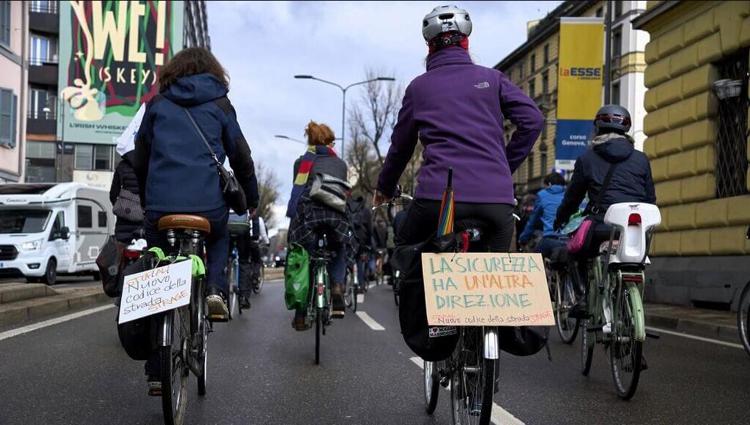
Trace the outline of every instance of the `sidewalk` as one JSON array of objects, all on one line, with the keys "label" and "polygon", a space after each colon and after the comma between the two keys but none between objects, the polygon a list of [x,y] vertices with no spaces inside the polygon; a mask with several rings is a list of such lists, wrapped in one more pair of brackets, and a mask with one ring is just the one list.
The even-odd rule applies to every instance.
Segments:
[{"label": "sidewalk", "polygon": [[739,343],[736,312],[693,308],[689,307],[646,303],[645,307],[646,325],[652,327],[710,338],[718,339],[729,342]]}]

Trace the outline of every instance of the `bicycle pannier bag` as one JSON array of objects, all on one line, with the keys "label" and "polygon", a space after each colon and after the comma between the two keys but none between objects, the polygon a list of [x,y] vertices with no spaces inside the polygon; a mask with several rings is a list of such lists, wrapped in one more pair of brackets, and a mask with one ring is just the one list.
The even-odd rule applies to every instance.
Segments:
[{"label": "bicycle pannier bag", "polygon": [[450,356],[458,341],[457,327],[428,326],[427,320],[421,258],[422,252],[444,252],[455,251],[459,245],[455,234],[451,234],[419,244],[396,247],[393,255],[394,267],[401,270],[403,278],[399,292],[399,320],[402,334],[405,342],[413,352],[425,360],[430,361],[438,361],[443,360]]},{"label": "bicycle pannier bag", "polygon": [[115,240],[114,236],[110,236],[97,257],[96,264],[100,273],[102,281],[103,289],[106,295],[113,298],[120,296],[121,288],[119,285],[119,272],[122,259],[122,255],[125,245]]},{"label": "bicycle pannier bag", "polygon": [[291,244],[287,255],[284,273],[285,281],[285,301],[288,310],[302,309],[306,308],[308,300],[308,294],[310,283],[309,254],[301,245],[295,244]]},{"label": "bicycle pannier bag", "polygon": [[139,196],[126,189],[122,188],[121,189],[113,207],[113,212],[116,217],[135,222],[142,222],[144,218],[144,213],[141,205],[141,201]]},{"label": "bicycle pannier bag", "polygon": [[316,174],[312,182],[309,195],[311,199],[319,203],[327,206],[339,212],[346,213],[346,202],[352,187],[345,181],[327,174]]}]

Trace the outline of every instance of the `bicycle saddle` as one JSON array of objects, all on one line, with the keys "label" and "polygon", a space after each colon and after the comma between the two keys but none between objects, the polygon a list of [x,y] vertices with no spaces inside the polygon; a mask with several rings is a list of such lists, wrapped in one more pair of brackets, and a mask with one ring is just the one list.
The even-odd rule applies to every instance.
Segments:
[{"label": "bicycle saddle", "polygon": [[171,229],[177,229],[194,230],[208,234],[211,230],[210,222],[206,218],[199,216],[184,214],[174,214],[170,215],[166,215],[159,219],[157,226],[159,231]]}]

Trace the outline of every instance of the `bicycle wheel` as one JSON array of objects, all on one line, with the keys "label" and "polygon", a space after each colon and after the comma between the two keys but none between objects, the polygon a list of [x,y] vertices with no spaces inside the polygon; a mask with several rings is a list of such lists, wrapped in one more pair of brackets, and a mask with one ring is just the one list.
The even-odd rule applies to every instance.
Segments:
[{"label": "bicycle wheel", "polygon": [[187,392],[189,368],[186,358],[188,339],[187,309],[183,307],[164,314],[164,321],[171,321],[171,345],[160,347],[160,359],[162,391],[162,407],[165,425],[181,425],[184,420],[187,403]]},{"label": "bicycle wheel", "polygon": [[255,294],[259,294],[262,290],[264,284],[265,278],[265,266],[261,265],[257,279],[256,283],[253,287],[253,291]]},{"label": "bicycle wheel", "polygon": [[635,324],[636,318],[632,306],[640,304],[639,300],[633,299],[640,296],[636,287],[631,288],[621,288],[617,294],[617,299],[614,303],[614,316],[612,334],[612,342],[610,346],[610,365],[615,386],[618,396],[623,399],[628,400],[632,398],[636,391],[641,370],[642,350],[642,342],[636,339]]},{"label": "bicycle wheel", "polygon": [[451,399],[453,423],[457,425],[486,425],[490,423],[493,400],[495,360],[484,359],[483,350],[483,336],[480,328],[462,329],[462,335],[455,356],[455,369],[452,374],[451,381]]},{"label": "bicycle wheel", "polygon": [[205,317],[205,304],[201,296],[201,302],[198,303],[199,306],[198,311],[198,329],[197,354],[196,358],[198,366],[198,370],[196,374],[197,380],[198,394],[203,397],[206,393],[207,379],[207,341],[209,324]]},{"label": "bicycle wheel", "polygon": [[588,319],[579,321],[579,325],[582,333],[581,346],[581,363],[582,373],[584,376],[588,376],[591,367],[595,342],[595,335],[594,331],[588,331],[591,321]]},{"label": "bicycle wheel", "polygon": [[237,316],[238,304],[238,295],[239,291],[238,284],[238,264],[236,259],[230,259],[227,269],[229,297],[229,319],[231,320]]},{"label": "bicycle wheel", "polygon": [[322,317],[320,309],[316,308],[315,318],[316,326],[315,324],[316,329],[315,336],[315,364],[318,365],[320,360],[320,343],[322,328]]},{"label": "bicycle wheel", "polygon": [[575,292],[573,287],[574,283],[571,276],[566,271],[558,271],[555,280],[555,292],[556,302],[555,306],[556,322],[556,327],[561,340],[566,344],[572,344],[576,338],[579,327],[578,319],[569,318],[568,314],[572,307],[576,302]]},{"label": "bicycle wheel", "polygon": [[740,302],[738,306],[738,328],[740,335],[740,339],[747,353],[750,355],[750,283],[748,283],[743,290],[740,298]]},{"label": "bicycle wheel", "polygon": [[439,394],[439,387],[440,381],[438,367],[439,363],[435,362],[423,361],[424,391],[426,413],[430,415],[433,413],[436,408]]}]

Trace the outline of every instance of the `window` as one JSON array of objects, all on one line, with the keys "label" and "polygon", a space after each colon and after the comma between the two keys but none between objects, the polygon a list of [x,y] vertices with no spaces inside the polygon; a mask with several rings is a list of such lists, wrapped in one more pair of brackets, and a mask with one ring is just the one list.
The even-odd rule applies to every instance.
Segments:
[{"label": "window", "polygon": [[534,173],[533,174],[534,166],[534,152],[530,152],[527,158],[527,182],[533,179]]},{"label": "window", "polygon": [[524,77],[524,66],[523,61],[519,66],[520,79],[522,80]]},{"label": "window", "polygon": [[15,147],[17,134],[16,128],[17,116],[17,106],[18,100],[11,90],[4,89],[0,89],[0,144],[9,147]]},{"label": "window", "polygon": [[93,228],[93,223],[92,208],[91,206],[77,205],[77,224],[79,229],[84,228]]},{"label": "window", "polygon": [[535,71],[536,67],[536,58],[535,54],[532,54],[530,57],[530,71],[533,73]]},{"label": "window", "polygon": [[30,38],[30,46],[29,61],[30,65],[35,65],[39,66],[48,63],[57,63],[57,40],[38,34],[31,33]]},{"label": "window", "polygon": [[51,142],[26,141],[26,179],[28,183],[47,182],[56,182],[56,169],[55,164],[56,154],[55,143]]},{"label": "window", "polygon": [[11,2],[3,0],[0,3],[0,44],[7,46],[11,45],[10,44],[11,24]]},{"label": "window", "polygon": [[543,60],[545,65],[549,63],[549,44],[545,44],[543,50]]},{"label": "window", "polygon": [[536,95],[535,84],[535,80],[533,77],[529,82],[529,97],[533,99]]},{"label": "window", "polygon": [[65,227],[64,214],[61,210],[57,215],[53,224],[50,234],[50,241],[62,236],[62,228]]},{"label": "window", "polygon": [[[622,25],[613,30],[612,35],[612,46],[611,57],[616,60],[620,58],[622,54]],[[619,61],[614,62],[619,64]]]},{"label": "window", "polygon": [[[716,197],[721,198],[743,195],[748,192],[747,188],[748,154],[747,146],[748,122],[748,85],[745,79],[748,72],[748,60],[749,48],[737,50],[735,54],[715,64],[718,68],[719,80],[731,80],[714,88],[718,102],[718,136],[716,146]],[[730,83],[736,88],[730,92],[726,91]]]},{"label": "window", "polygon": [[603,7],[602,9],[601,7],[596,10],[596,17],[602,17],[603,15]]},{"label": "window", "polygon": [[44,13],[56,14],[58,11],[58,7],[57,9],[58,2],[54,0],[32,0],[30,7],[31,12]]},{"label": "window", "polygon": [[94,170],[111,170],[112,160],[112,146],[106,145],[95,145],[94,148]]},{"label": "window", "polygon": [[[47,90],[36,88],[29,88],[29,99],[28,104],[27,117],[31,119],[41,119],[50,120],[55,119],[56,115],[57,98],[53,92],[48,92]],[[48,112],[43,111],[45,108],[49,108]]]},{"label": "window", "polygon": [[[547,112],[543,113],[544,120],[542,128],[542,133],[541,137],[544,142],[546,140],[548,136],[547,113],[545,113]],[[546,153],[546,145],[544,145],[544,150]],[[541,146],[540,149],[541,151]]]},{"label": "window", "polygon": [[620,93],[620,81],[613,83],[611,87],[611,104],[613,104],[620,105],[621,100]]},{"label": "window", "polygon": [[102,211],[98,211],[97,215],[98,223],[98,227],[102,228],[106,228],[107,226],[107,216],[106,212]]},{"label": "window", "polygon": [[540,158],[541,176],[546,176],[548,173],[548,166],[547,164],[548,158],[546,149],[546,145],[542,145],[540,148],[541,151]]},{"label": "window", "polygon": [[86,145],[80,144],[75,146],[75,162],[74,167],[78,170],[92,170],[93,154],[93,145]]},{"label": "window", "polygon": [[618,1],[616,0],[612,3],[614,3],[614,15],[613,19],[618,17],[622,15],[623,11],[623,1]]},{"label": "window", "polygon": [[542,75],[542,94],[548,94],[548,88],[549,80],[548,71],[545,71]]}]

